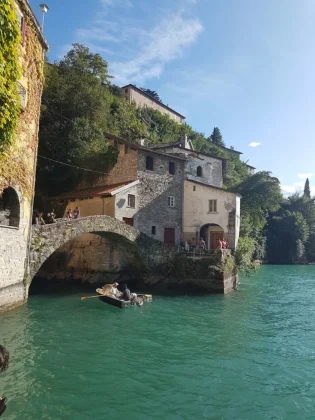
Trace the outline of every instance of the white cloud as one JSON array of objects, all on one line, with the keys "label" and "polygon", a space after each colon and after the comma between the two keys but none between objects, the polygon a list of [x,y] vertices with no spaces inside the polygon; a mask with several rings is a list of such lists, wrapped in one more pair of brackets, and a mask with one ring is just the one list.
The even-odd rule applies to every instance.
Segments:
[{"label": "white cloud", "polygon": [[[305,182],[301,181],[303,182],[296,182],[291,185],[281,185],[281,188],[284,195],[287,196],[291,195],[295,193],[303,193],[305,184]],[[315,196],[315,185],[313,188],[311,184],[310,188],[312,197],[313,196]]]},{"label": "white cloud", "polygon": [[298,174],[298,177],[301,179],[311,178],[313,175],[313,173],[301,173],[303,174]]},{"label": "white cloud", "polygon": [[195,42],[199,34],[202,30],[202,26],[198,19],[186,19],[181,15],[169,16],[157,24],[153,29],[146,32],[142,38],[140,48],[133,58],[129,60],[116,62],[112,64],[112,72],[116,77],[117,81],[123,84],[130,82],[141,82],[154,77],[159,77],[163,70],[165,64],[179,57],[183,54],[185,48]]},{"label": "white cloud", "polygon": [[90,47],[92,51],[108,53],[116,56],[116,60],[111,60],[109,71],[114,76],[116,84],[142,83],[146,80],[159,77],[163,71],[166,64],[183,55],[185,49],[195,42],[203,27],[198,19],[184,17],[186,9],[181,9],[176,13],[168,11],[164,11],[161,19],[156,18],[159,14],[158,10],[153,15],[154,23],[147,20],[140,21],[129,16],[129,14],[116,13],[112,16],[105,16],[109,13],[114,14],[113,9],[123,5],[132,6],[131,0],[100,0],[101,7],[96,18],[88,27],[79,29],[77,33],[78,42],[81,42]]},{"label": "white cloud", "polygon": [[248,146],[253,147],[257,147],[261,145],[261,143],[257,142],[252,142],[248,144]]}]

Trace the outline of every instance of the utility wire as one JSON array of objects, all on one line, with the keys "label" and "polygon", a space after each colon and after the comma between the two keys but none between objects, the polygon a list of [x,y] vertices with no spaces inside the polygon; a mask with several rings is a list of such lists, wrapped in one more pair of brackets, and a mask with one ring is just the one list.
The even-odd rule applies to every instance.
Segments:
[{"label": "utility wire", "polygon": [[39,155],[38,156],[38,157],[60,164],[71,167],[82,170],[87,171],[104,175],[108,175],[108,173],[107,173],[96,171],[89,169],[80,167],[73,165],[58,161]]}]

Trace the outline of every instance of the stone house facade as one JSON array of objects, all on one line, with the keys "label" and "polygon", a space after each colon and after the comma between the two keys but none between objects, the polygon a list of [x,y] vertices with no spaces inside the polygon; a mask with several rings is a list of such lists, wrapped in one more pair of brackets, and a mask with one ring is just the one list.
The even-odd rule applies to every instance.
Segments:
[{"label": "stone house facade", "polygon": [[223,184],[223,171],[225,160],[205,154],[194,151],[191,142],[188,140],[186,135],[182,135],[179,141],[171,144],[162,145],[154,149],[173,156],[180,156],[185,158],[185,178],[183,186],[183,241],[191,242],[194,238],[197,242],[202,238],[205,240],[207,249],[214,249],[218,247],[220,238],[226,239],[230,249],[235,249],[238,243],[240,224],[240,196],[222,188]]},{"label": "stone house facade", "polygon": [[103,214],[111,216],[133,226],[150,237],[172,245],[179,245],[182,237],[182,210],[185,161],[183,157],[170,155],[134,144],[112,135],[107,134],[106,139],[119,151],[116,165],[105,175],[101,177],[90,188],[83,184],[77,190],[62,194],[54,198],[51,205],[57,207],[58,201],[63,207],[63,213],[59,215],[65,216],[69,209],[73,210],[78,206],[80,210],[80,217]]},{"label": "stone house facade", "polygon": [[180,124],[184,123],[185,117],[176,111],[149,95],[145,92],[133,85],[129,84],[121,88],[123,94],[125,98],[130,104],[133,103],[138,107],[151,108],[157,110],[161,113],[168,116],[176,122]]},{"label": "stone house facade", "polygon": [[30,236],[32,209],[32,198],[34,189],[38,138],[38,131],[41,97],[44,80],[43,74],[44,56],[48,48],[47,42],[44,38],[39,25],[28,2],[24,0],[17,0],[14,7],[21,29],[21,43],[18,48],[18,57],[22,72],[18,85],[21,104],[21,111],[16,132],[14,144],[0,160],[0,295],[0,311],[6,310],[24,303],[27,298],[28,290],[23,281],[25,272],[28,266],[27,258]]}]

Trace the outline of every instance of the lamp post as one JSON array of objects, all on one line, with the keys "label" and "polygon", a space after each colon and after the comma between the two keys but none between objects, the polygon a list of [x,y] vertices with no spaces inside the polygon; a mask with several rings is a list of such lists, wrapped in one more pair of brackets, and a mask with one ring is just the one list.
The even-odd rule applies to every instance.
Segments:
[{"label": "lamp post", "polygon": [[40,6],[42,13],[42,26],[41,28],[43,32],[44,26],[44,19],[45,15],[48,11],[49,9],[47,5],[45,4],[40,4]]}]

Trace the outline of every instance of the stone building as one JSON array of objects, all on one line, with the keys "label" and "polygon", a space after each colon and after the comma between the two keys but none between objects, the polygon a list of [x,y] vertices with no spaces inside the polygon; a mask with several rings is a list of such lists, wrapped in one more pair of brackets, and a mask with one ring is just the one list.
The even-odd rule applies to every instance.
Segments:
[{"label": "stone building", "polygon": [[27,267],[27,257],[30,237],[32,202],[35,180],[39,118],[41,98],[44,79],[43,75],[44,55],[48,48],[47,42],[44,38],[39,24],[27,0],[16,0],[15,9],[21,30],[21,43],[18,49],[18,56],[22,71],[22,75],[17,84],[21,102],[21,110],[14,143],[0,159],[0,294],[0,310],[5,310],[23,303],[27,300],[28,291],[23,282],[25,271]]},{"label": "stone building", "polygon": [[62,194],[54,198],[52,205],[62,204],[65,209],[63,216],[70,209],[74,210],[77,206],[80,210],[80,217],[95,215],[109,215],[137,228],[142,232],[151,237],[171,245],[179,245],[182,235],[182,210],[185,158],[180,156],[173,156],[154,149],[149,149],[126,141],[113,135],[107,134],[106,137],[113,147],[117,148],[119,153],[116,165],[109,173],[101,177],[90,187],[82,185],[77,190]]},{"label": "stone building", "polygon": [[185,117],[179,113],[168,106],[157,100],[142,90],[131,84],[122,87],[122,91],[125,98],[129,103],[135,103],[137,107],[151,108],[157,110],[161,113],[167,115],[176,122],[180,124],[184,123]]},{"label": "stone building", "polygon": [[219,243],[219,238],[226,238],[230,249],[236,249],[239,236],[240,222],[240,196],[223,189],[223,171],[225,160],[205,154],[193,151],[192,143],[188,140],[186,135],[182,135],[180,140],[171,144],[167,144],[156,147],[154,149],[173,156],[179,156],[185,158],[185,178],[183,188],[183,240],[192,241],[193,237],[198,241],[202,237],[206,243],[207,249],[214,249],[218,247]]}]

